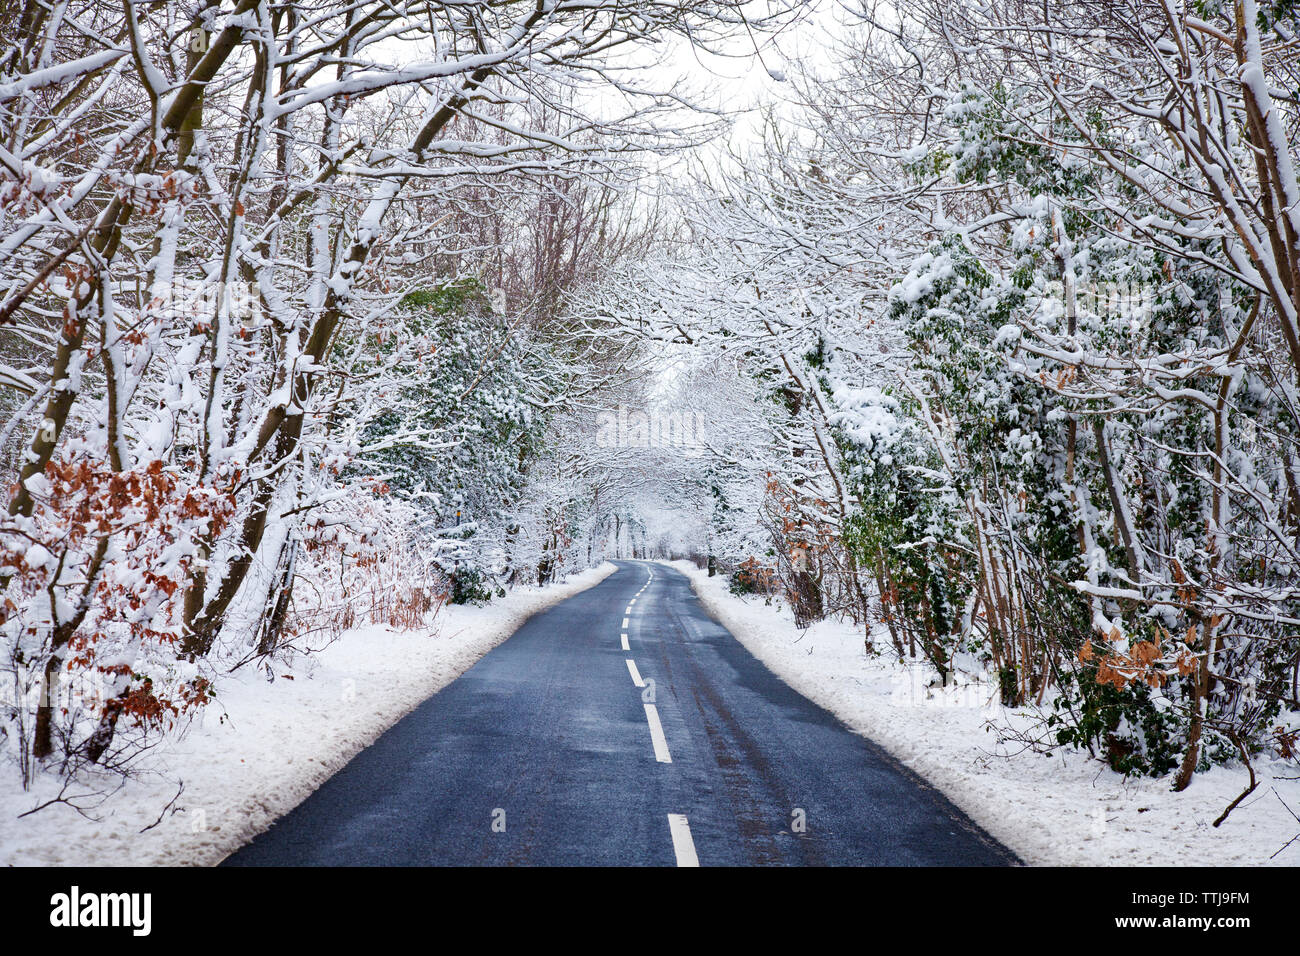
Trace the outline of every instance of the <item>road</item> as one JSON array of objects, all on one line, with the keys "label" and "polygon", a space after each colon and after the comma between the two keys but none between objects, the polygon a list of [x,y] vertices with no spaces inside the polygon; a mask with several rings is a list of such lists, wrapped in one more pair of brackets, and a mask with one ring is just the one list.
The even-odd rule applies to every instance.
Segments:
[{"label": "road", "polygon": [[535,616],[455,681],[406,716],[289,814],[226,860],[224,865],[1005,865],[1018,861],[918,776],[776,678],[704,611],[683,574],[662,565],[619,561],[618,570],[593,587]]}]

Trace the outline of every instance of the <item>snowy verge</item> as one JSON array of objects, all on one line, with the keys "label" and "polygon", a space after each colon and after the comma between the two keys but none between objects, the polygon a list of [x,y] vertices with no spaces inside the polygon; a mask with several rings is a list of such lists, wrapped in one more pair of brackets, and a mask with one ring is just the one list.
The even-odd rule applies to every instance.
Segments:
[{"label": "snowy verge", "polygon": [[484,607],[443,607],[429,629],[399,632],[383,626],[366,626],[350,632],[271,683],[251,667],[221,678],[217,701],[177,739],[167,740],[147,756],[148,775],[131,781],[86,817],[60,803],[18,820],[17,816],[58,793],[53,780],[42,778],[32,792],[22,793],[12,771],[0,779],[0,865],[214,865],[290,810],[384,731],[510,636],[528,617],[600,582],[617,568],[608,562],[545,588],[520,588]]},{"label": "snowy verge", "polygon": [[[1080,865],[1300,865],[1300,841],[1282,849],[1300,828],[1283,803],[1300,813],[1300,782],[1294,764],[1262,756],[1257,761],[1258,786],[1217,830],[1210,824],[1248,784],[1246,769],[1217,767],[1198,775],[1185,793],[1172,793],[1169,779],[1125,778],[1085,754],[1060,750],[1047,757],[1004,737],[1007,731],[1028,730],[1035,722],[1034,711],[989,708],[986,687],[978,684],[948,692],[928,686],[933,671],[865,653],[860,628],[826,620],[801,633],[788,610],[730,594],[725,577],[713,577],[686,561],[664,562],[687,576],[707,611],[773,672],[800,693],[831,712],[853,730],[874,740],[932,783],[980,825],[1031,864]],[[877,644],[888,647],[888,637],[881,634]]]}]

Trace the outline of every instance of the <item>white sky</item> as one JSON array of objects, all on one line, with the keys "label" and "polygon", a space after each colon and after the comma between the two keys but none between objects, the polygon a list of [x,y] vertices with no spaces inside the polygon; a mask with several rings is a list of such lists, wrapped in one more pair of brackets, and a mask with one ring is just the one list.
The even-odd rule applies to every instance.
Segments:
[{"label": "white sky", "polygon": [[[805,0],[799,16],[776,33],[750,31],[734,37],[722,55],[703,50],[684,39],[675,39],[661,70],[683,76],[691,87],[699,91],[702,104],[734,114],[734,126],[730,139],[738,148],[758,139],[761,107],[780,104],[792,92],[789,84],[780,79],[791,71],[793,61],[816,52],[825,42],[825,31],[833,22],[836,0]],[[755,0],[749,6],[753,16],[760,17],[767,8],[766,0]]]}]

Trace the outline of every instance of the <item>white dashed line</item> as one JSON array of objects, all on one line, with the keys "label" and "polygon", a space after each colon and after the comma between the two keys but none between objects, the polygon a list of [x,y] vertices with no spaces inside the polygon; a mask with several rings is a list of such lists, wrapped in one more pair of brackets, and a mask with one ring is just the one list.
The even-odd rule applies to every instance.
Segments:
[{"label": "white dashed line", "polygon": [[630,607],[636,603],[636,597],[635,597],[630,601],[629,606]]},{"label": "white dashed line", "polygon": [[652,743],[657,761],[670,764],[672,761],[657,710],[656,705],[647,703],[644,707],[652,739]]},{"label": "white dashed line", "polygon": [[624,651],[630,651],[627,633],[621,633],[621,646]]},{"label": "white dashed line", "polygon": [[622,627],[626,629],[629,625],[629,618],[625,617],[622,622]]},{"label": "white dashed line", "polygon": [[667,814],[668,818],[673,845],[678,867],[699,867],[699,862],[690,831],[687,817],[683,814]]},{"label": "white dashed line", "polygon": [[645,686],[644,682],[640,675],[634,660],[629,658],[626,662],[629,672],[636,687],[641,688]]}]

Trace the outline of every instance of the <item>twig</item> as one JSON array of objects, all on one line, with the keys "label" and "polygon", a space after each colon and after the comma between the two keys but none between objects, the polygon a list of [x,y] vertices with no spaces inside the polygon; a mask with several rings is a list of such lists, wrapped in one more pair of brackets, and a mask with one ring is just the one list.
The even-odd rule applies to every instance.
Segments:
[{"label": "twig", "polygon": [[[112,790],[106,793],[102,791],[94,791],[66,796],[68,790],[71,785],[71,781],[66,781],[62,786],[58,795],[18,815],[19,819],[36,813],[50,806],[61,803],[66,804],[82,816],[94,822],[101,822],[101,818],[92,815],[89,810],[102,806],[112,795],[120,790],[125,785],[124,781]],[[99,797],[99,801],[85,807],[79,805],[76,801]]]},{"label": "twig", "polygon": [[[1297,833],[1273,854],[1269,857],[1271,859],[1275,858],[1293,844],[1300,840],[1300,833]],[[1289,814],[1300,824],[1300,816],[1288,806],[1277,791],[1273,786],[1272,790]]]},{"label": "twig", "polygon": [[1255,772],[1249,759],[1247,749],[1242,741],[1235,737],[1233,739],[1242,755],[1250,776],[1250,785],[1230,803],[1212,825],[1217,828],[1224,822],[1229,815],[1240,803],[1244,799],[1256,789],[1257,783]]},{"label": "twig", "polygon": [[183,792],[185,786],[183,780],[179,782],[178,792],[172,799],[163,809],[156,820],[152,823],[139,831],[141,833],[147,832],[160,824],[166,815],[168,810],[172,809]]}]

